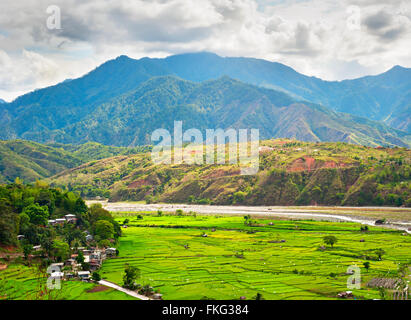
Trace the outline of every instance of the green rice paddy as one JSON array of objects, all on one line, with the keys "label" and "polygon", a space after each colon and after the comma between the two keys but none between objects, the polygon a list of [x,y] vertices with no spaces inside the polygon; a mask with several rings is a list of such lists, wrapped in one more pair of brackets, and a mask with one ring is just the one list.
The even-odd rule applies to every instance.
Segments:
[{"label": "green rice paddy", "polygon": [[[22,265],[14,264],[9,266],[6,270],[0,271],[0,300],[4,299],[15,300],[45,300],[49,299],[54,300],[135,300],[134,298],[122,292],[110,288],[99,286],[95,284],[79,281],[61,281],[61,289],[50,290],[46,294],[46,279],[44,275],[38,274],[35,267],[29,267]],[[99,288],[104,290],[99,292]]]},{"label": "green rice paddy", "polygon": [[[129,228],[124,229],[118,248],[120,252],[119,257],[105,261],[101,270],[102,277],[121,285],[125,265],[129,264],[138,267],[141,271],[141,277],[137,282],[144,285],[149,284],[162,293],[164,299],[238,299],[243,296],[251,300],[259,291],[265,299],[335,299],[338,293],[347,290],[347,268],[353,264],[361,268],[362,288],[352,290],[356,298],[363,299],[379,298],[378,290],[367,288],[366,283],[373,277],[397,277],[398,264],[411,262],[411,237],[398,231],[373,227],[367,232],[361,232],[359,224],[343,222],[256,220],[256,226],[245,226],[243,217],[228,216],[168,215],[144,214],[142,219],[137,219],[136,214],[116,213],[117,220],[121,222],[126,218],[130,220]],[[335,235],[339,240],[332,248],[320,249],[325,235]],[[381,247],[386,253],[380,262],[373,251]],[[364,261],[369,261],[371,266],[368,272],[363,266]],[[204,231],[208,237],[201,236]]]}]

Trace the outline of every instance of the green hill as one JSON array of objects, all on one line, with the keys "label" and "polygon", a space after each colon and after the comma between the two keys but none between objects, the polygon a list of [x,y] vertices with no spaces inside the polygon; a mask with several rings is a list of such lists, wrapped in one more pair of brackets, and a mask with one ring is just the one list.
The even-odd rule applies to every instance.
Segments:
[{"label": "green hill", "polygon": [[26,182],[31,182],[49,177],[69,168],[73,168],[78,166],[83,163],[122,154],[133,154],[145,150],[145,147],[133,148],[125,148],[106,146],[96,143],[88,143],[81,145],[70,145],[58,144],[44,145],[33,142],[21,140],[12,140],[10,141],[0,141],[0,183],[5,183],[12,182],[18,177],[22,179]]},{"label": "green hill", "polygon": [[82,165],[58,174],[50,179],[53,185],[62,186],[79,192],[85,197],[109,196],[111,201],[130,200],[137,201],[162,202],[263,205],[368,205],[411,206],[411,150],[403,148],[384,149],[359,146],[343,143],[310,143],[293,140],[269,140],[261,143],[260,158],[260,170],[256,175],[248,176],[240,175],[239,167],[235,165],[163,165],[157,166],[152,163],[149,153],[127,156],[118,156]]}]

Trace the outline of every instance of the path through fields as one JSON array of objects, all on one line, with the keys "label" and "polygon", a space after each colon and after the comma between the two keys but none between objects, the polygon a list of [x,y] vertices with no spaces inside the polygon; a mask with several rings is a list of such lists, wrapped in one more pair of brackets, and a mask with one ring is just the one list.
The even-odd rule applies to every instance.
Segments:
[{"label": "path through fields", "polygon": [[98,283],[101,285],[107,286],[127,294],[138,299],[143,300],[153,300],[143,295],[141,295],[133,291],[129,290],[117,285],[117,284],[104,280],[100,280]]}]

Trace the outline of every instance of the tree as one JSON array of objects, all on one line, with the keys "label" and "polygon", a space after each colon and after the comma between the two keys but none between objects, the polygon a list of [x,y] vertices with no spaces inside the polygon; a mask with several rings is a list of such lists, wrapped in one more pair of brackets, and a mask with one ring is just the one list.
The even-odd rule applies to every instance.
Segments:
[{"label": "tree", "polygon": [[264,299],[261,293],[257,293],[255,297],[254,296],[254,300],[264,300]]},{"label": "tree", "polygon": [[370,262],[367,261],[363,263],[364,268],[367,270],[367,273],[370,267]]},{"label": "tree", "polygon": [[129,221],[129,219],[125,219],[123,222],[123,225],[128,225]]},{"label": "tree", "polygon": [[88,209],[87,206],[82,198],[78,198],[75,203],[74,210],[77,213],[83,214],[86,213]]},{"label": "tree", "polygon": [[58,240],[54,240],[52,245],[51,252],[52,256],[58,261],[62,261],[67,259],[70,254],[70,249],[68,244],[64,242]]},{"label": "tree", "polygon": [[37,204],[32,204],[25,208],[23,212],[30,218],[30,222],[33,224],[38,225],[47,225],[48,221],[49,214],[48,207],[46,206],[41,206]]},{"label": "tree", "polygon": [[382,300],[386,300],[387,298],[387,292],[385,288],[383,287],[378,287],[378,289],[381,301]]},{"label": "tree", "polygon": [[401,277],[405,277],[407,274],[409,269],[409,265],[405,263],[400,263],[398,267],[398,272]]},{"label": "tree", "polygon": [[323,240],[326,245],[330,245],[332,248],[334,244],[337,243],[338,239],[334,236],[325,236],[323,239]]},{"label": "tree", "polygon": [[78,264],[82,264],[84,261],[85,260],[84,255],[82,251],[79,251],[77,256],[76,259],[76,260]]},{"label": "tree", "polygon": [[98,246],[102,248],[106,248],[110,246],[111,243],[110,242],[108,239],[106,239],[98,241]]},{"label": "tree", "polygon": [[5,199],[0,199],[0,243],[7,244],[16,244],[17,239],[18,221],[18,215],[14,214],[12,208],[7,204]]},{"label": "tree", "polygon": [[30,225],[30,217],[24,212],[19,215],[20,222],[19,220],[19,232],[20,234],[25,232],[29,229]]},{"label": "tree", "polygon": [[381,249],[383,248],[379,248],[375,250],[375,254],[376,254],[379,260],[382,260],[382,256],[386,253],[385,250]]},{"label": "tree", "polygon": [[135,280],[139,278],[141,273],[140,274],[140,270],[136,267],[128,265],[127,265],[125,269],[125,273],[123,277],[123,287],[131,290],[135,290],[136,286],[135,284]]},{"label": "tree", "polygon": [[29,255],[30,255],[33,249],[33,246],[29,244],[27,244],[23,246],[24,259],[25,258],[27,260]]},{"label": "tree", "polygon": [[246,225],[250,225],[251,223],[251,216],[250,215],[246,215],[245,217],[244,215],[244,221],[245,219],[244,224]]},{"label": "tree", "polygon": [[242,191],[239,191],[233,194],[235,203],[240,203],[244,201],[246,196],[246,193]]},{"label": "tree", "polygon": [[369,230],[368,226],[361,226],[360,229],[361,232],[367,232]]},{"label": "tree", "polygon": [[100,220],[96,222],[95,227],[95,234],[99,236],[102,240],[109,239],[113,238],[114,231],[114,227],[112,223],[108,221],[104,220]]},{"label": "tree", "polygon": [[91,270],[90,269],[90,264],[86,262],[84,262],[81,264],[82,270],[87,271]]},{"label": "tree", "polygon": [[92,280],[96,282],[99,282],[101,279],[101,277],[99,273],[95,271],[96,272],[93,272],[92,276]]}]

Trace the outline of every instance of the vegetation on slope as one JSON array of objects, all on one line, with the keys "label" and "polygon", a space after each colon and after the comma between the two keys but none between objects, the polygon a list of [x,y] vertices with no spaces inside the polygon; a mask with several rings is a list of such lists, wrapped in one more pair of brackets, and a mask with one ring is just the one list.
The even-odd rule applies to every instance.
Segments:
[{"label": "vegetation on slope", "polygon": [[[98,206],[87,207],[80,196],[72,192],[48,187],[46,184],[38,182],[34,185],[24,185],[18,181],[13,184],[0,186],[0,245],[17,245],[21,247],[41,245],[45,256],[58,261],[62,260],[70,254],[70,247],[86,245],[85,235],[83,231],[88,230],[95,235],[95,241],[118,238],[121,233],[120,226],[114,221],[109,212]],[[68,214],[72,214],[77,218],[76,223],[66,223],[62,226],[53,226],[47,223],[49,219],[61,218]],[[110,224],[113,231],[109,238],[99,233],[99,222],[103,220]],[[18,242],[17,235],[24,235],[24,240]]]},{"label": "vegetation on slope", "polygon": [[128,200],[155,202],[170,202],[259,205],[366,205],[411,206],[411,150],[402,148],[383,149],[352,145],[344,143],[309,143],[292,140],[270,140],[261,142],[259,171],[256,175],[248,176],[241,175],[238,165],[154,165],[148,153],[129,156],[119,156],[82,165],[59,174],[50,179],[55,186],[67,186],[68,190],[78,191],[84,197],[109,196],[111,201]]},{"label": "vegetation on slope", "polygon": [[140,84],[153,77],[159,76],[174,75],[186,80],[200,82],[219,78],[225,75],[243,82],[284,92],[297,99],[321,104],[333,110],[380,121],[386,121],[398,129],[410,130],[409,126],[404,125],[403,120],[409,121],[409,115],[398,112],[404,108],[404,102],[409,101],[410,79],[410,69],[397,66],[382,74],[344,81],[324,81],[318,78],[305,76],[282,64],[258,59],[244,58],[221,57],[215,54],[204,52],[171,56],[164,59],[152,59],[146,58],[135,60],[124,56],[108,61],[82,77],[68,81],[23,95],[11,103],[0,104],[0,138],[7,139],[35,137],[41,139],[35,131],[42,131],[44,135],[50,135],[51,130],[59,130],[82,119],[86,116],[95,112],[96,107],[134,89]]},{"label": "vegetation on slope", "polygon": [[151,143],[150,138],[152,132],[159,128],[164,128],[172,132],[175,120],[182,120],[184,128],[196,128],[203,132],[209,128],[256,128],[260,130],[260,138],[264,139],[285,137],[308,141],[342,141],[373,146],[411,146],[411,136],[401,131],[390,128],[380,123],[346,114],[339,114],[322,106],[294,99],[282,92],[249,85],[227,77],[196,83],[169,76],[152,78],[142,83],[133,90],[98,106],[93,111],[78,120],[58,129],[45,132],[42,127],[22,136],[28,139],[44,142],[51,140],[74,144],[95,141],[105,144],[113,144],[123,146],[133,146]]},{"label": "vegetation on slope", "polygon": [[107,146],[96,143],[88,143],[81,145],[67,145],[55,143],[48,145],[44,145],[33,142],[21,140],[12,140],[8,141],[0,141],[0,183],[6,183],[13,182],[18,177],[26,182],[32,182],[49,177],[69,168],[73,168],[78,166],[83,163],[91,161],[123,154],[127,155],[149,150],[148,147],[142,147],[130,148]]}]

